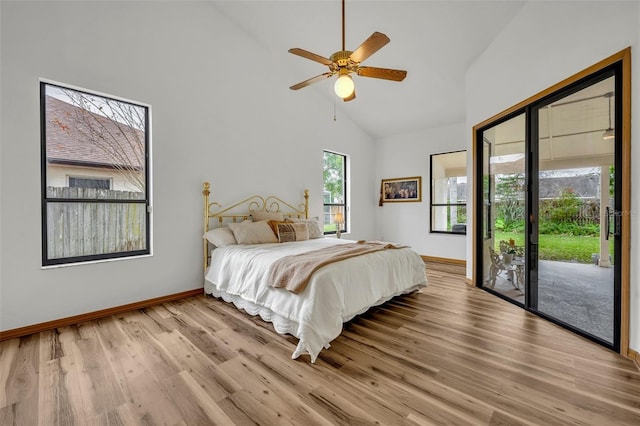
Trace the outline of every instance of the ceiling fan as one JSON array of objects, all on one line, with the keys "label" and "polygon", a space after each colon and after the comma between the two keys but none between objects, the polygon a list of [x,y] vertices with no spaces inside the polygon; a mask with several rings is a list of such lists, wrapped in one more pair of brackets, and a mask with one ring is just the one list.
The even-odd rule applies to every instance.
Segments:
[{"label": "ceiling fan", "polygon": [[376,31],[354,51],[345,50],[345,0],[342,0],[342,50],[335,52],[328,58],[316,54],[299,48],[291,48],[288,52],[327,66],[329,71],[289,87],[293,90],[297,90],[337,74],[338,77],[334,85],[334,92],[346,102],[355,99],[355,86],[350,74],[354,73],[360,76],[396,81],[403,81],[408,71],[375,67],[361,66],[362,62],[391,41],[386,35]]}]

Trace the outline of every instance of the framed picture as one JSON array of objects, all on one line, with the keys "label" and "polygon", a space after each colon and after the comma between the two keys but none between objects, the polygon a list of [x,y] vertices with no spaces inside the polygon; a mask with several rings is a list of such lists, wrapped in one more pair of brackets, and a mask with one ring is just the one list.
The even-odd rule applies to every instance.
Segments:
[{"label": "framed picture", "polygon": [[422,202],[421,187],[421,176],[412,177],[389,179],[383,179],[381,185],[381,202]]}]

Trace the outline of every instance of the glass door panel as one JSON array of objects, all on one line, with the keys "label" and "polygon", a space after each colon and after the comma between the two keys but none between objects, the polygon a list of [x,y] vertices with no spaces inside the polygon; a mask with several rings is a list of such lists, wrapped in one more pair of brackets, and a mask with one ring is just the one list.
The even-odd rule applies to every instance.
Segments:
[{"label": "glass door panel", "polygon": [[629,103],[630,90],[623,78],[623,61],[617,61],[586,76],[580,76],[553,92],[544,92],[531,102],[474,129],[476,171],[475,176],[475,221],[476,285],[568,329],[615,351],[624,350],[626,342],[622,342],[623,320],[629,314],[621,302],[628,293],[628,283],[623,282],[622,267],[627,257],[621,256],[623,246],[628,247],[628,200],[629,163],[622,153],[629,153],[629,129],[622,124],[629,121],[629,111],[623,110]]},{"label": "glass door panel", "polygon": [[525,256],[525,190],[526,186],[525,175],[525,114],[522,113],[482,131],[483,155],[482,177],[483,187],[483,200],[482,219],[483,233],[482,256],[483,286],[517,303],[524,304],[526,291]]},{"label": "glass door panel", "polygon": [[582,88],[534,110],[537,115],[537,186],[534,215],[537,219],[532,240],[537,243],[537,262],[534,297],[530,304],[532,309],[609,344],[614,345],[614,266],[615,260],[613,238],[607,233],[608,213],[614,209],[615,179],[615,141],[606,137],[614,122],[615,78],[611,76]]}]

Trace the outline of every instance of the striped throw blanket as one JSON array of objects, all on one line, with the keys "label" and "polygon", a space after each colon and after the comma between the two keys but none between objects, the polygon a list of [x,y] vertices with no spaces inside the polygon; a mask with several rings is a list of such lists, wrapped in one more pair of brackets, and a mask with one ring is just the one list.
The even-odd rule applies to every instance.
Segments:
[{"label": "striped throw blanket", "polygon": [[279,288],[285,288],[291,292],[297,294],[302,292],[308,284],[314,272],[326,265],[353,257],[388,249],[395,249],[406,247],[382,242],[375,242],[360,241],[353,243],[341,244],[290,256],[286,256],[274,262],[269,271],[269,282],[272,287]]}]

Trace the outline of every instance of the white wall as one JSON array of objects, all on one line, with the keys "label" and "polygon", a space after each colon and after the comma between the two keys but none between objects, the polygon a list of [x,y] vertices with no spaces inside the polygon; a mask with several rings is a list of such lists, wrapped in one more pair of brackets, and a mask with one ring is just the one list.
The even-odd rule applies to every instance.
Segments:
[{"label": "white wall", "polygon": [[[351,156],[352,236],[356,240],[374,237],[374,219],[370,209],[377,201],[370,184],[378,178],[369,167],[375,162],[370,138],[345,117],[332,121],[333,106],[313,92],[292,92],[287,87],[299,77],[279,65],[286,52],[268,52],[221,15],[212,4],[205,2],[1,2],[1,115],[0,226],[3,232],[0,244],[0,330],[7,330],[202,287],[201,247],[202,223],[201,182],[211,180],[213,199],[227,204],[253,194],[274,194],[301,202],[304,188],[311,189],[312,215],[322,215],[322,149],[331,149]],[[152,105],[153,231],[153,256],[142,258],[42,270],[41,264],[39,78],[48,79]]]},{"label": "white wall", "polygon": [[422,176],[422,202],[394,203],[386,203],[381,207],[375,207],[377,238],[388,241],[392,241],[410,245],[421,255],[455,259],[465,259],[465,235],[429,233],[430,213],[429,209],[430,191],[430,154],[456,151],[466,149],[467,133],[464,122],[452,125],[428,129],[415,133],[398,135],[379,140],[376,144],[376,184],[371,191],[378,194],[381,179]]},{"label": "white wall", "polygon": [[[640,84],[640,4],[636,2],[529,2],[469,70],[466,75],[467,97],[467,128],[471,129],[475,125],[570,76],[627,47],[632,46],[633,69],[632,82],[633,89],[632,140],[632,182],[640,182],[640,171],[637,166],[640,162],[640,116],[637,111],[640,100],[638,88]],[[639,251],[640,231],[637,225],[639,212],[640,186],[632,187],[631,288],[630,348],[640,350],[640,282]],[[471,277],[474,259],[468,259],[467,276]],[[471,150],[471,131],[465,134],[468,149]],[[467,243],[467,253],[472,253],[471,238]]]}]

